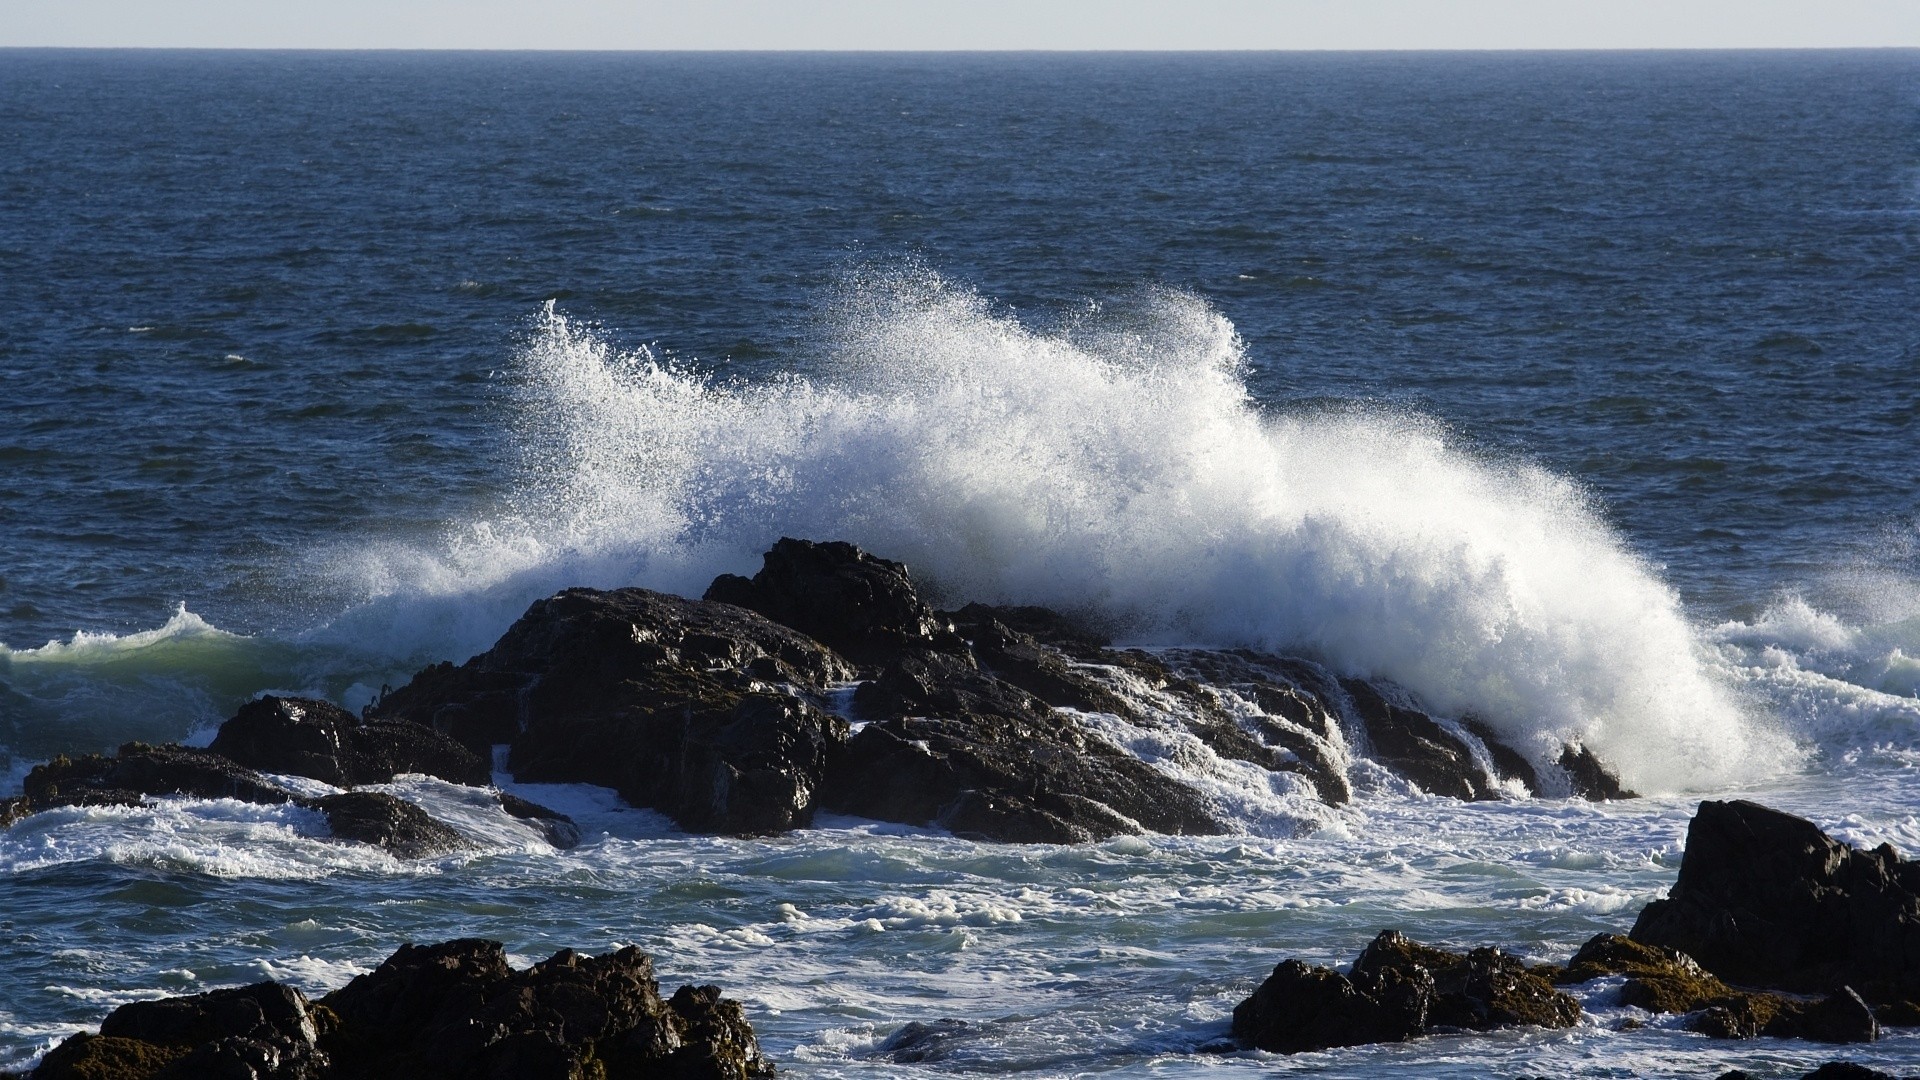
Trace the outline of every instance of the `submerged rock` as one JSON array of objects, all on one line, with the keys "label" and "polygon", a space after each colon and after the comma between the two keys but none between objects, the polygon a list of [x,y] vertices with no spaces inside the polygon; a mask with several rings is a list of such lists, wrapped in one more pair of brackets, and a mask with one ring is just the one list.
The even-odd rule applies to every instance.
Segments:
[{"label": "submerged rock", "polygon": [[1497,949],[1483,948],[1461,955],[1411,941],[1397,931],[1383,931],[1364,950],[1347,975],[1294,960],[1283,961],[1262,985],[1234,1010],[1232,1032],[1242,1045],[1274,1052],[1291,1053],[1371,1043],[1400,1041],[1438,1031],[1466,1029],[1480,1031],[1512,1026],[1569,1027],[1582,1015],[1577,1000],[1555,989],[1546,978]]},{"label": "submerged rock", "polygon": [[1680,950],[1720,977],[1738,984],[1820,994],[1847,985],[1868,1001],[1904,1015],[1920,997],[1920,863],[1904,860],[1888,845],[1862,852],[1830,837],[1806,820],[1747,801],[1703,802],[1689,826],[1681,870],[1668,898],[1649,903],[1637,919],[1630,936],[1636,941]]},{"label": "submerged rock", "polygon": [[354,791],[317,798],[308,804],[324,813],[334,837],[378,846],[401,858],[423,858],[471,848],[472,844],[450,827],[433,818],[416,805],[386,793]]},{"label": "submerged rock", "polygon": [[495,1078],[741,1080],[773,1074],[740,1007],[713,987],[685,987],[662,1001],[649,957],[632,947],[596,958],[565,950],[521,972],[510,969],[501,943],[468,939],[427,946],[405,945],[378,968],[313,1004],[295,988],[271,983],[122,1006],[107,1017],[98,1034],[78,1034],[52,1050],[32,1074],[33,1080],[193,1080],[204,1077],[244,1077],[262,1080],[488,1080]]},{"label": "submerged rock", "polygon": [[402,772],[431,775],[460,785],[485,786],[492,780],[488,761],[463,745],[422,725],[379,719],[364,720],[331,703],[309,699],[266,696],[245,704],[222,727],[208,750],[260,771],[312,778],[342,788],[390,781]]}]

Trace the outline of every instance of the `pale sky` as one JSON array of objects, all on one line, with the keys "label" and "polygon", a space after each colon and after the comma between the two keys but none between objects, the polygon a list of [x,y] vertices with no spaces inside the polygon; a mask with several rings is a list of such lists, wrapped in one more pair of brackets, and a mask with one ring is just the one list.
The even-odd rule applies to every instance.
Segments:
[{"label": "pale sky", "polygon": [[0,0],[0,46],[328,48],[973,50],[978,49],[1347,49],[1920,47],[1920,0],[1217,0],[894,0],[540,0]]}]

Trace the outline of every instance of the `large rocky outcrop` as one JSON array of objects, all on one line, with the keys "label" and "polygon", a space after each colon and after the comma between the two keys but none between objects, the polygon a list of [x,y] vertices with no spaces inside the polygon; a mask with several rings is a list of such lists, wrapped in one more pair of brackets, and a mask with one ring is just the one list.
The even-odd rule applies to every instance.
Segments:
[{"label": "large rocky outcrop", "polygon": [[1511,1026],[1570,1027],[1581,1015],[1577,1000],[1555,989],[1545,977],[1496,949],[1480,948],[1463,955],[1412,942],[1398,931],[1384,931],[1369,944],[1347,974],[1293,960],[1283,961],[1252,995],[1233,1010],[1232,1033],[1242,1045],[1284,1054],[1372,1043],[1401,1041],[1428,1033],[1456,1030],[1482,1031]]},{"label": "large rocky outcrop", "polygon": [[[1514,781],[1537,793],[1542,786],[1531,764],[1482,725],[1454,725],[1423,713],[1390,688],[1339,678],[1310,662],[1240,650],[1118,650],[1102,635],[1045,608],[976,605],[938,613],[921,597],[905,567],[844,544],[785,539],[769,550],[754,578],[721,575],[698,602],[638,589],[570,590],[534,604],[493,648],[461,665],[437,664],[373,706],[372,717],[428,726],[483,755],[495,744],[510,744],[508,767],[522,781],[587,782],[614,788],[630,803],[663,811],[691,831],[758,835],[807,825],[820,807],[993,840],[1067,842],[1139,831],[1208,834],[1224,827],[1207,796],[1171,767],[1150,765],[1128,748],[1197,739],[1217,757],[1294,775],[1325,802],[1341,804],[1351,796],[1350,745],[1372,748],[1379,762],[1429,793],[1494,799]],[[1574,791],[1602,797],[1623,794],[1588,754],[1563,772]],[[849,706],[844,690],[857,676],[863,679]]]},{"label": "large rocky outcrop", "polygon": [[380,719],[362,719],[331,703],[312,699],[265,696],[245,704],[221,728],[208,750],[259,771],[308,777],[340,787],[389,782],[402,772],[430,775],[458,784],[484,786],[491,781],[490,765],[481,755],[423,725]]},{"label": "large rocky outcrop", "polygon": [[1689,826],[1681,870],[1668,898],[1648,904],[1630,932],[1634,941],[1681,950],[1730,983],[1822,994],[1847,985],[1874,1004],[1909,1013],[1920,998],[1920,863],[1904,860],[1888,845],[1862,852],[1829,837],[1809,821],[1747,801],[1703,802]]},{"label": "large rocky outcrop", "polygon": [[614,788],[631,804],[661,810],[690,830],[751,835],[809,825],[831,755],[847,738],[846,722],[820,708],[828,687],[855,674],[849,662],[816,641],[736,605],[697,602],[640,589],[602,591],[574,589],[535,603],[493,648],[460,667],[436,666],[378,703],[376,715],[424,724],[462,741],[510,741],[509,769],[520,781],[593,783]]},{"label": "large rocky outcrop", "polygon": [[36,1080],[188,1080],[231,1077],[255,1080],[636,1080],[745,1080],[772,1074],[740,1006],[711,987],[685,987],[662,1000],[649,957],[632,947],[596,958],[566,950],[521,972],[510,969],[501,943],[469,939],[428,946],[404,946],[377,969],[314,1003],[294,988],[272,982],[120,1007],[104,1020],[98,1034],[78,1034],[51,1051],[31,1076]]}]

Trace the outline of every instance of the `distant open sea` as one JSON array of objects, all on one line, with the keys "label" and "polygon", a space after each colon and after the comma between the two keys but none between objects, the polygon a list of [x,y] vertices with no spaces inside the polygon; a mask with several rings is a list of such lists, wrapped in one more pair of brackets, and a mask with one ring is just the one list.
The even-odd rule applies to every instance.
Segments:
[{"label": "distant open sea", "polygon": [[[50,811],[0,834],[0,1068],[21,1065],[123,1001],[276,977],[322,992],[375,965],[401,941],[495,936],[519,959],[634,942],[657,954],[663,979],[718,983],[743,1002],[771,1057],[792,1076],[1714,1076],[1732,1066],[1783,1077],[1836,1054],[1808,1043],[1712,1041],[1590,993],[1584,1025],[1282,1057],[1197,1053],[1278,959],[1345,962],[1379,929],[1558,960],[1671,885],[1696,801],[1740,794],[1807,816],[1842,838],[1920,853],[1920,52],[1349,54],[489,54],[0,50],[0,773],[10,794],[35,761],[139,740],[200,739],[261,690],[323,695],[356,709],[425,664],[481,651],[534,599],[573,584],[698,591],[786,535],[849,540],[908,565],[940,602],[1038,603],[1106,618],[1140,642],[1289,648],[1516,732],[1575,734],[1602,752],[1645,799],[1460,804],[1378,784],[1306,827],[1248,819],[1232,837],[1137,837],[1070,847],[995,845],[850,819],[768,841],[694,837],[597,789],[502,784],[576,815],[590,840],[568,853],[504,830],[475,852],[415,864],[328,841],[311,811],[216,802]],[[902,1024],[967,1020],[937,1060],[904,1067],[873,1054]],[[1920,1034],[1909,1028],[1845,1056],[1914,1070]],[[407,793],[456,817],[457,789],[422,780]]]}]

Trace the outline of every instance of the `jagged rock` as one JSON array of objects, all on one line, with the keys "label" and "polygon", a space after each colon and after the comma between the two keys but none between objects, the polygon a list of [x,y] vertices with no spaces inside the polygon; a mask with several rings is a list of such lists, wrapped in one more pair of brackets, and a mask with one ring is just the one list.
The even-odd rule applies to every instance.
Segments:
[{"label": "jagged rock", "polygon": [[736,1080],[772,1074],[740,1007],[711,987],[684,987],[668,1001],[661,1000],[650,957],[631,947],[597,958],[566,950],[523,971],[511,971],[500,942],[465,939],[431,946],[404,946],[378,968],[321,1000],[339,1017],[340,1035],[329,1044],[343,1076],[399,1080],[428,1076],[465,1080],[499,1077],[662,1077]]},{"label": "jagged rock", "polygon": [[869,722],[849,743],[830,787],[832,808],[882,820],[943,826],[958,835],[1010,842],[1077,842],[1142,831],[1212,834],[1222,829],[1195,792],[1100,738],[1094,737],[1023,690],[974,668],[963,654],[909,653],[855,693],[854,706]]},{"label": "jagged rock", "polygon": [[1631,933],[1633,940],[1682,950],[1721,978],[1738,984],[1810,992],[1850,985],[1871,1003],[1890,1004],[1920,1000],[1920,864],[1901,859],[1890,846],[1862,852],[1833,839],[1802,819],[1747,801],[1703,802],[1690,824],[1682,867],[1668,898],[1650,903],[1640,914]]},{"label": "jagged rock", "polygon": [[616,1080],[746,1080],[773,1074],[740,1007],[713,987],[682,987],[670,1000],[662,1001],[648,956],[631,947],[597,958],[566,950],[521,972],[511,970],[500,942],[463,939],[430,946],[405,945],[378,968],[313,1004],[294,988],[270,983],[123,1006],[107,1017],[98,1034],[76,1035],[51,1051],[32,1075],[35,1080],[290,1080]]},{"label": "jagged rock", "polygon": [[401,858],[420,858],[439,855],[468,848],[473,846],[455,830],[433,818],[416,805],[386,793],[353,791],[318,798],[307,804],[325,813],[334,837],[378,846]]},{"label": "jagged rock", "polygon": [[22,784],[27,802],[34,812],[60,806],[117,804],[138,806],[145,796],[174,795],[207,799],[229,798],[247,802],[270,804],[292,801],[295,793],[258,773],[215,753],[168,744],[127,743],[113,756],[91,754],[76,758],[58,757],[33,769]]},{"label": "jagged rock", "polygon": [[307,777],[340,787],[387,782],[402,773],[422,773],[460,784],[484,786],[492,779],[487,760],[448,737],[421,725],[386,719],[362,719],[327,701],[267,696],[244,704],[222,727],[208,750],[259,771]]},{"label": "jagged rock", "polygon": [[614,788],[631,804],[661,810],[689,830],[749,835],[779,832],[809,824],[829,756],[846,738],[846,723],[818,707],[829,685],[852,678],[855,669],[820,643],[737,606],[692,601],[639,589],[601,591],[575,588],[534,604],[494,647],[459,668],[435,667],[381,701],[373,712],[454,732],[494,731],[511,708],[514,729],[508,768],[522,782],[588,782]]},{"label": "jagged rock", "polygon": [[1353,977],[1377,982],[1394,970],[1411,979],[1415,970],[1428,972],[1433,987],[1427,1021],[1430,1027],[1451,1027],[1481,1030],[1520,1025],[1555,1028],[1571,1026],[1579,1020],[1580,1008],[1575,998],[1554,989],[1551,982],[1518,960],[1492,947],[1477,948],[1463,956],[1413,942],[1396,930],[1383,931],[1364,950],[1353,966]]},{"label": "jagged rock", "polygon": [[579,844],[581,837],[580,829],[573,819],[566,815],[509,793],[501,792],[497,796],[503,812],[514,818],[536,822],[550,845],[559,849],[571,849]]},{"label": "jagged rock", "polygon": [[1605,801],[1639,797],[1636,793],[1624,787],[1618,778],[1586,747],[1578,745],[1564,746],[1556,763],[1565,774],[1573,795],[1593,801]]},{"label": "jagged rock", "polygon": [[1397,931],[1385,931],[1372,940],[1347,975],[1294,960],[1285,961],[1233,1014],[1233,1035],[1244,1045],[1275,1052],[1289,1053],[1369,1043],[1400,1041],[1435,1030],[1458,1029],[1484,1030],[1519,1025],[1568,1028],[1580,1019],[1579,1003],[1518,961],[1492,948],[1477,949],[1463,956],[1413,942]]},{"label": "jagged rock", "polygon": [[1604,975],[1627,974],[1620,992],[1620,1003],[1656,1013],[1695,1014],[1688,1028],[1716,1038],[1744,1039],[1762,1036],[1834,1042],[1871,1041],[1879,1036],[1872,1010],[1846,987],[1822,1000],[1814,1001],[1771,992],[1734,988],[1706,971],[1689,956],[1674,949],[1649,945],[1619,935],[1601,934],[1587,941],[1554,980],[1563,984],[1581,983]]},{"label": "jagged rock", "polygon": [[919,649],[958,644],[950,628],[919,596],[904,565],[870,555],[851,544],[782,538],[764,555],[762,568],[752,579],[723,574],[712,583],[702,599],[749,608],[780,624],[791,627],[863,664],[883,664],[904,649]]},{"label": "jagged rock", "polygon": [[[1329,705],[1337,683],[1318,669],[1304,662],[1241,650],[1169,649],[1156,657],[1134,649],[1122,655],[1130,674],[1183,701],[1195,719],[1188,723],[1189,730],[1223,758],[1253,762],[1272,771],[1295,771],[1311,781],[1321,799],[1330,805],[1343,805],[1351,799],[1336,711]],[[1259,709],[1259,714],[1236,719],[1218,705],[1220,690],[1229,690]]]},{"label": "jagged rock", "polygon": [[249,986],[120,1006],[103,1021],[98,1035],[79,1034],[52,1050],[32,1075],[35,1080],[125,1080],[251,1077],[263,1080],[318,1080],[330,1076],[331,1060],[320,1044],[332,1020],[325,1011],[313,1008],[301,991],[272,981]]},{"label": "jagged rock", "polygon": [[1377,688],[1358,679],[1341,679],[1341,686],[1347,693],[1373,747],[1376,760],[1417,785],[1424,792],[1468,800],[1499,799],[1493,778],[1476,762],[1469,747],[1431,717],[1388,700]]},{"label": "jagged rock", "polygon": [[1396,971],[1388,975],[1391,981],[1365,987],[1331,969],[1316,967],[1292,959],[1280,963],[1252,996],[1239,1004],[1233,1012],[1232,1033],[1246,1046],[1277,1053],[1296,1053],[1346,1046],[1403,1041],[1423,1033],[1432,992],[1431,980],[1410,979]]}]

